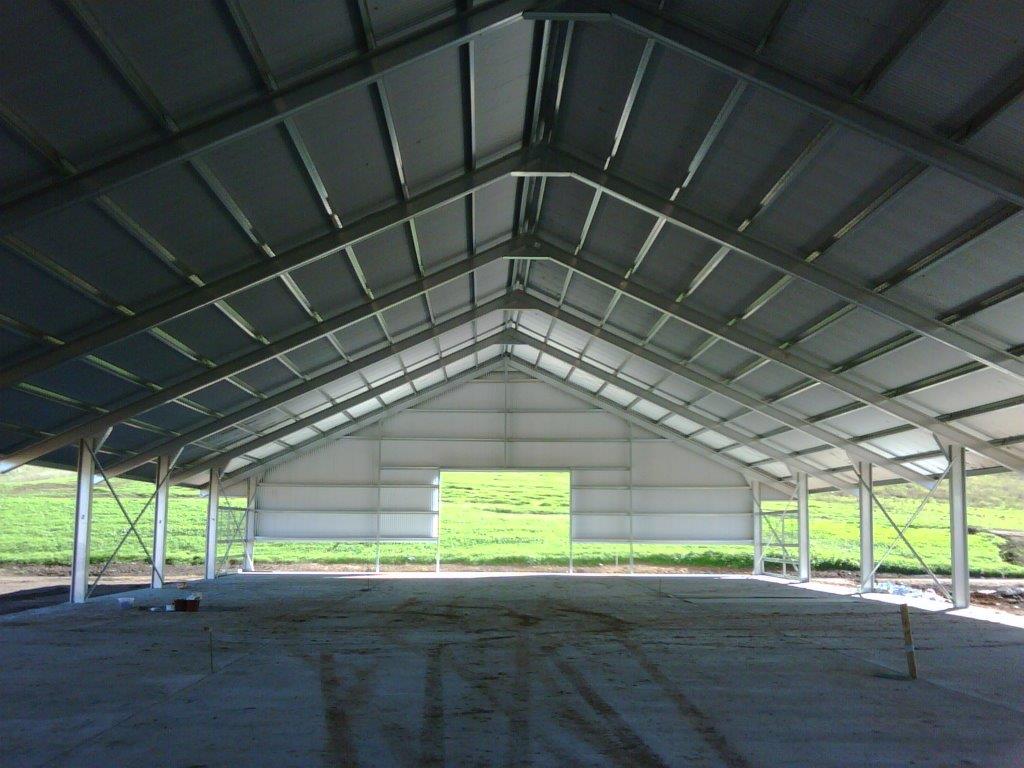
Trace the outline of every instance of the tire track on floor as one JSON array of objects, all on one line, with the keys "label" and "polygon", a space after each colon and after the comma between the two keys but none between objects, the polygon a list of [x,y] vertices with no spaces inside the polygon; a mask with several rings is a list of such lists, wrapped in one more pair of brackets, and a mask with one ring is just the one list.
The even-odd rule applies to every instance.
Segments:
[{"label": "tire track on floor", "polygon": [[[320,688],[324,706],[329,761],[325,765],[343,768],[357,768],[358,764],[350,721],[341,696],[341,681],[336,671],[334,653],[322,652],[319,657]],[[359,688],[366,688],[364,673],[363,678],[364,684]]]},{"label": "tire track on floor", "polygon": [[443,657],[444,646],[439,644],[430,648],[426,654],[426,669],[424,680],[422,725],[420,736],[420,749],[419,766],[445,766],[444,735],[445,728],[444,719],[444,691],[443,687],[444,665]]},{"label": "tire track on floor", "polygon": [[619,639],[623,646],[627,648],[650,679],[666,694],[689,725],[721,759],[727,768],[751,768],[751,764],[726,739],[716,727],[713,719],[688,698],[662,669],[658,667],[635,641],[623,634]]},{"label": "tire track on floor", "polygon": [[600,695],[577,669],[564,659],[556,658],[554,662],[559,671],[573,686],[587,704],[607,722],[619,744],[622,754],[613,756],[617,759],[625,759],[626,764],[648,768],[667,768],[668,764],[639,736],[612,705]]}]

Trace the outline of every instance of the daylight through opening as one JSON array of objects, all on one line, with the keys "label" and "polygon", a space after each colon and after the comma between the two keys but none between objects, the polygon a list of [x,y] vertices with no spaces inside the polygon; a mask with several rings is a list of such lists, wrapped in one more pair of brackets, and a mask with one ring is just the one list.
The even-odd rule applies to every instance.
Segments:
[{"label": "daylight through opening", "polygon": [[440,479],[440,546],[442,563],[454,567],[461,565],[471,569],[500,569],[517,568],[547,570],[568,568],[570,553],[570,473],[566,471],[442,471]]}]

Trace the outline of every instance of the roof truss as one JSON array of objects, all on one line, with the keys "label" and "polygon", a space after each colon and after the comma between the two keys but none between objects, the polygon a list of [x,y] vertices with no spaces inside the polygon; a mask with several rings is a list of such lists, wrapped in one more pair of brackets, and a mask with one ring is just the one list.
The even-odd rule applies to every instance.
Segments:
[{"label": "roof truss", "polygon": [[915,159],[963,178],[1019,206],[1024,207],[1024,179],[977,156],[955,142],[928,131],[917,128],[874,109],[854,98],[805,79],[774,64],[761,54],[723,38],[715,38],[656,13],[622,0],[565,0],[552,9],[527,12],[526,18],[577,22],[612,23],[700,61],[711,67],[762,88],[768,89],[829,119],[872,137],[904,152]]}]

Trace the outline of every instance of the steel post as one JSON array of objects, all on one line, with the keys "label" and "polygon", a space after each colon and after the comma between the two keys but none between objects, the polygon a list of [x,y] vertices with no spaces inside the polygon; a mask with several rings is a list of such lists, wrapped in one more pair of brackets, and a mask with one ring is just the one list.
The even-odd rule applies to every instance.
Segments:
[{"label": "steel post", "polygon": [[208,491],[205,566],[205,578],[209,580],[216,578],[217,572],[217,557],[218,519],[220,495],[220,470],[211,468]]},{"label": "steel post", "polygon": [[244,545],[243,572],[254,572],[253,553],[254,549],[257,482],[256,477],[248,477],[247,492]]},{"label": "steel post", "polygon": [[809,581],[810,577],[809,513],[808,496],[808,475],[803,472],[797,472],[797,481],[798,521],[799,549],[799,557],[798,576],[800,581]]},{"label": "steel post", "polygon": [[753,551],[753,575],[762,575],[764,571],[761,506],[761,483],[755,480],[751,484],[752,497]]},{"label": "steel post", "polygon": [[75,603],[85,602],[88,593],[90,539],[92,511],[92,492],[95,463],[93,452],[96,445],[95,437],[79,440],[78,455],[78,472],[77,476],[74,539],[72,558],[70,602]]},{"label": "steel post", "polygon": [[858,491],[860,526],[860,592],[869,592],[874,591],[874,553],[873,530],[873,465],[868,462],[858,462],[855,466],[860,479],[860,485]]},{"label": "steel post", "polygon": [[952,596],[955,607],[964,608],[969,605],[970,599],[967,511],[965,473],[965,451],[963,445],[948,445],[950,466],[949,473],[949,498],[951,541],[951,554]]},{"label": "steel post", "polygon": [[172,457],[164,455],[157,458],[156,485],[152,558],[152,569],[151,584],[152,588],[161,588],[164,584],[164,576],[169,492],[170,484],[169,479]]}]

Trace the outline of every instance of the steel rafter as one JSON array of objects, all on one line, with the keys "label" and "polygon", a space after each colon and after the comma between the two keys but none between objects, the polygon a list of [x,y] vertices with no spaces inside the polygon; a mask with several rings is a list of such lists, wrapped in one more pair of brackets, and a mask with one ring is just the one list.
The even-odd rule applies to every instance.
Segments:
[{"label": "steel rafter", "polygon": [[1019,206],[1024,206],[1024,179],[974,154],[955,142],[929,131],[918,128],[860,102],[856,98],[820,83],[811,81],[780,67],[761,54],[755,53],[731,41],[715,38],[651,11],[621,0],[568,0],[555,9],[527,13],[525,17],[541,20],[570,20],[594,23],[610,22],[697,60],[713,68],[771,91],[833,121],[870,136],[901,151],[918,160],[960,177]]},{"label": "steel rafter", "polygon": [[167,440],[147,446],[131,456],[109,467],[107,471],[110,476],[120,475],[152,460],[156,457],[173,451],[283,405],[305,394],[317,391],[330,383],[400,354],[419,345],[429,342],[476,319],[504,307],[503,301],[499,300],[466,311],[447,320],[369,353],[350,360],[341,366],[332,367],[296,385],[286,388],[250,405],[208,422],[198,425],[184,433]]},{"label": "steel rafter", "polygon": [[[839,131],[837,123],[828,123],[818,132],[763,195],[751,212],[744,217],[738,228],[745,230],[757,221],[781,195],[786,188],[808,167],[813,159]],[[895,43],[875,64],[851,95],[856,98],[862,98],[870,92],[893,64],[947,4],[950,0],[933,0],[908,26]],[[686,291],[686,295],[692,294],[728,255],[730,249],[722,246],[693,280]],[[760,309],[782,289],[773,285],[766,293],[756,299],[742,315],[743,320]],[[831,238],[828,243],[812,251],[813,259],[819,258],[838,238]],[[777,282],[784,286],[791,278],[785,276]],[[745,87],[747,82],[740,80],[736,87]],[[716,342],[712,340],[707,345],[708,350]],[[848,231],[841,229],[840,234]],[[755,52],[762,52],[759,47]],[[702,347],[701,353],[707,350]]]},{"label": "steel rafter", "polygon": [[[587,321],[569,312],[562,311],[539,299],[530,296],[527,308],[546,314],[590,335],[604,340],[624,353],[635,356],[687,381],[785,425],[790,429],[802,432],[822,441],[823,445],[813,450],[827,450],[833,447],[848,451],[880,466],[910,482],[927,485],[928,478],[901,465],[898,458],[887,457],[855,441],[834,433],[786,410],[742,390],[737,389],[708,373],[689,367],[685,361],[674,360]],[[779,430],[760,435],[761,439],[773,437],[787,430],[781,427]]]},{"label": "steel rafter", "polygon": [[4,234],[41,215],[98,195],[166,166],[195,157],[228,141],[274,125],[345,91],[368,86],[390,73],[439,51],[454,47],[523,18],[523,12],[536,4],[527,0],[497,0],[452,17],[400,40],[346,60],[323,73],[288,86],[253,104],[210,119],[177,135],[77,174],[69,179],[30,193],[0,207],[0,234]]},{"label": "steel rafter", "polygon": [[478,268],[510,255],[518,246],[517,241],[510,241],[487,250],[422,279],[417,280],[380,298],[303,329],[261,348],[107,412],[101,416],[64,430],[51,437],[18,450],[0,460],[0,471],[6,472],[78,439],[123,421],[137,414],[179,398],[272,359],[290,350],[363,320],[371,318],[380,312],[468,274]]},{"label": "steel rafter", "polygon": [[753,238],[729,226],[675,203],[667,202],[626,180],[601,170],[584,161],[548,149],[543,158],[515,175],[542,175],[572,178],[588,186],[593,187],[657,218],[662,216],[670,223],[718,244],[727,246],[737,253],[791,276],[815,285],[845,301],[857,305],[923,336],[939,342],[1012,377],[1024,382],[1024,362],[1017,356],[991,346],[968,333],[928,316],[925,312],[896,301],[822,268],[796,254]]},{"label": "steel rafter", "polygon": [[[507,333],[500,331],[454,351],[442,357],[375,386],[370,386],[365,390],[334,405],[326,407],[257,436],[253,439],[209,457],[203,457],[195,463],[180,468],[176,474],[175,481],[219,467],[223,467],[234,458],[242,457],[252,451],[314,425],[330,417],[373,400],[378,400],[384,410],[388,405],[380,398],[399,387],[409,385],[414,381],[474,355],[483,349],[507,342]],[[327,433],[321,431],[317,440]]]},{"label": "steel rafter", "polygon": [[[145,110],[172,136],[181,130],[179,122],[164,105],[131,60],[115,43],[83,0],[69,0],[68,6],[89,38],[100,50],[111,66]],[[235,199],[209,166],[198,157],[187,160],[189,165],[208,187],[228,215],[252,244],[258,256],[265,259],[277,256],[272,248],[260,234]],[[276,90],[277,86],[240,5],[234,0],[225,0],[236,31],[249,51],[261,77],[270,90]],[[206,282],[192,270],[183,267],[183,262],[159,244],[153,236],[122,214],[114,218],[172,267],[175,272],[194,285],[203,286]],[[253,323],[225,301],[218,301],[213,305],[247,335],[258,343],[266,345],[268,340]],[[323,319],[313,308],[309,300],[290,276],[284,273],[278,277],[305,315],[318,322]],[[322,184],[293,122],[289,119],[283,123],[305,164],[322,189]],[[112,204],[106,196],[97,199],[106,211]],[[298,376],[296,368],[283,356],[281,362]],[[240,381],[231,382],[251,395]]]},{"label": "steel rafter", "polygon": [[[721,421],[696,411],[621,378],[615,378],[612,373],[587,362],[582,355],[570,355],[521,330],[514,332],[514,343],[527,345],[546,355],[569,365],[570,369],[564,378],[568,379],[576,369],[595,377],[607,384],[625,391],[658,407],[732,439],[790,467],[791,471],[802,470],[841,490],[853,490],[855,485],[838,477],[833,472],[793,457],[788,453],[766,443],[757,436],[723,425]],[[706,450],[719,455],[726,455],[723,450],[715,449],[709,446],[704,446]],[[733,457],[729,457],[747,467],[751,466]],[[692,440],[691,436],[685,433],[679,434]],[[631,407],[622,407],[623,411],[631,411]]]},{"label": "steel rafter", "polygon": [[97,331],[69,340],[62,346],[10,366],[0,371],[0,386],[6,386],[66,361],[88,354],[102,347],[228,297],[307,264],[343,251],[392,227],[403,225],[417,216],[431,212],[502,179],[526,164],[527,156],[523,151],[487,165],[404,202],[367,216],[339,231],[335,231],[280,254],[276,258],[255,264],[147,309],[140,310]]},{"label": "steel rafter", "polygon": [[538,241],[532,251],[535,257],[544,255],[568,269],[613,289],[621,290],[623,294],[661,313],[669,315],[685,324],[720,338],[749,352],[768,358],[817,382],[824,384],[854,399],[877,408],[906,422],[943,436],[1016,471],[1024,471],[1024,460],[969,433],[941,422],[934,417],[824,368],[804,357],[788,351],[780,351],[771,343],[742,329],[711,317],[685,304],[679,304],[637,284],[621,279],[614,273],[594,263],[573,256],[552,245]]}]

